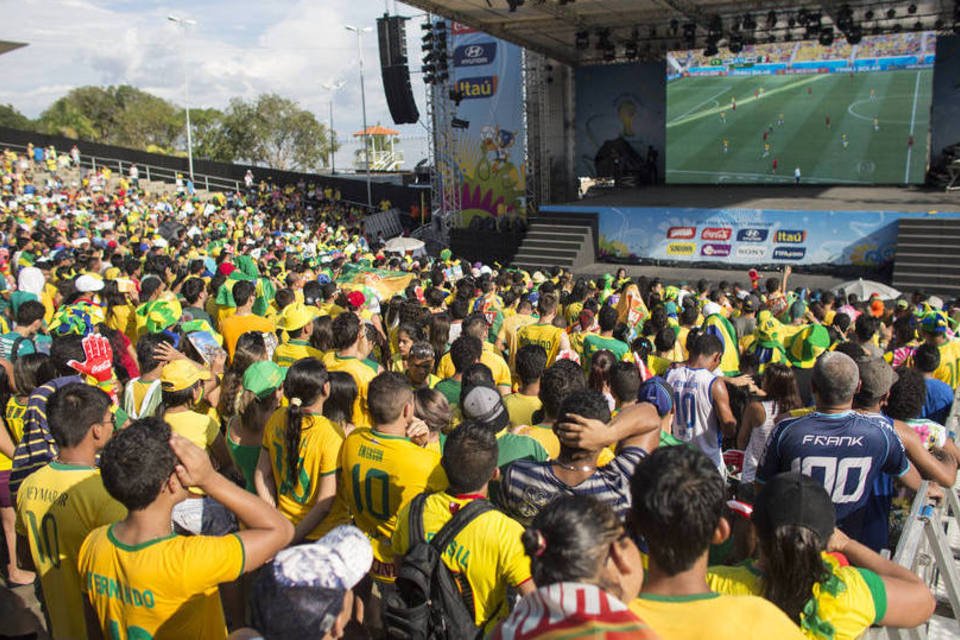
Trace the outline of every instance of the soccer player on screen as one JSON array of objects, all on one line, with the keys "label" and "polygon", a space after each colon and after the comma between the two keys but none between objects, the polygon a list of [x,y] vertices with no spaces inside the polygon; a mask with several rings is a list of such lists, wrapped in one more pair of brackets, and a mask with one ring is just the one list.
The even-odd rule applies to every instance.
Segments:
[{"label": "soccer player on screen", "polygon": [[875,101],[876,97],[875,96],[875,89],[871,88],[869,94],[869,98],[871,101]]},{"label": "soccer player on screen", "polygon": [[825,115],[825,124],[826,128],[830,129],[831,127],[831,119],[829,115]]},{"label": "soccer player on screen", "polygon": [[763,152],[762,157],[765,158],[769,157],[770,153],[770,144],[768,143],[764,143],[763,148]]},{"label": "soccer player on screen", "polygon": [[842,148],[845,150],[848,148],[848,139],[846,134],[842,132],[841,137]]},{"label": "soccer player on screen", "polygon": [[731,108],[734,112],[736,109],[736,101],[735,97],[731,99]]},{"label": "soccer player on screen", "polygon": [[727,154],[729,150],[729,141],[727,138],[723,138],[722,141],[722,152],[723,154]]},{"label": "soccer player on screen", "polygon": [[722,124],[726,124],[726,116],[725,111],[721,111],[720,114],[720,120]]},{"label": "soccer player on screen", "polygon": [[784,122],[784,114],[780,113],[778,117],[777,124],[779,126],[783,126]]},{"label": "soccer player on screen", "polygon": [[776,175],[777,174],[778,164],[778,160],[775,156],[772,161],[772,165],[771,170],[772,174]]},{"label": "soccer player on screen", "polygon": [[875,132],[879,132],[880,130],[880,124],[878,116],[874,116],[873,121],[873,128]]}]

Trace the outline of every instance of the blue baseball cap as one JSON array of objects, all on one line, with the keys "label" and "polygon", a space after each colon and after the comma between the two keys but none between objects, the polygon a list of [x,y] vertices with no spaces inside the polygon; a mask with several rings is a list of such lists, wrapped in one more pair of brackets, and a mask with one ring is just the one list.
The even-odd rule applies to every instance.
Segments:
[{"label": "blue baseball cap", "polygon": [[661,376],[655,376],[642,383],[638,391],[638,402],[644,402],[652,404],[656,407],[658,415],[661,418],[667,415],[673,408],[674,404],[672,387]]}]

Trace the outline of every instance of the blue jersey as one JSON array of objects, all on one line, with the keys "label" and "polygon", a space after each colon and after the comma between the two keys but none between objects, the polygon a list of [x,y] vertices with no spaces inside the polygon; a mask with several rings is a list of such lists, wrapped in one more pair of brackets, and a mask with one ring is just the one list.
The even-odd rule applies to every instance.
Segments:
[{"label": "blue jersey", "polygon": [[818,480],[830,494],[836,510],[837,526],[852,538],[861,541],[865,530],[880,525],[869,520],[878,517],[876,509],[871,509],[871,500],[877,487],[883,485],[883,473],[900,477],[909,470],[909,462],[899,438],[888,422],[849,411],[838,414],[817,413],[780,422],[771,437],[762,463],[757,472],[757,480],[761,483],[782,472],[801,472]]}]

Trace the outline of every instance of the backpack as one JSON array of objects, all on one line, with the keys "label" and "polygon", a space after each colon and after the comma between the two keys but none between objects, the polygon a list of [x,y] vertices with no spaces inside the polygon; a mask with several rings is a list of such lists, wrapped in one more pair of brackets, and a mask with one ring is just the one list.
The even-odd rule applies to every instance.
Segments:
[{"label": "backpack", "polygon": [[20,336],[15,339],[11,348],[10,359],[11,364],[18,359],[18,352],[21,344],[26,341],[30,343],[33,348],[33,354],[38,352],[35,341],[31,338]]},{"label": "backpack", "polygon": [[474,500],[458,511],[428,543],[425,538],[423,527],[424,504],[430,493],[422,493],[413,499],[409,513],[410,547],[398,570],[396,578],[396,591],[386,597],[383,618],[388,637],[404,640],[452,640],[480,638],[484,630],[476,625],[472,601],[466,599],[451,572],[441,560],[443,552],[459,532],[477,517],[495,508],[486,500]]}]

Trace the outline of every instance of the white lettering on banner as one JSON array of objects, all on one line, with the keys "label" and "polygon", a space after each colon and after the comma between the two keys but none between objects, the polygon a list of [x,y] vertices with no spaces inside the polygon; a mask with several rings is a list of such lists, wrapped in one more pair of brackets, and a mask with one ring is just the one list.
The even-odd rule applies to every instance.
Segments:
[{"label": "white lettering on banner", "polygon": [[[811,456],[803,458],[795,458],[791,464],[791,471],[798,472],[811,477],[815,477],[814,471],[819,469],[823,470],[823,486],[830,495],[834,504],[854,503],[862,498],[866,488],[866,483],[872,464],[872,457],[860,457],[836,458],[824,456]],[[847,492],[848,477],[851,471],[855,471],[857,475],[857,484],[851,492]]]}]

